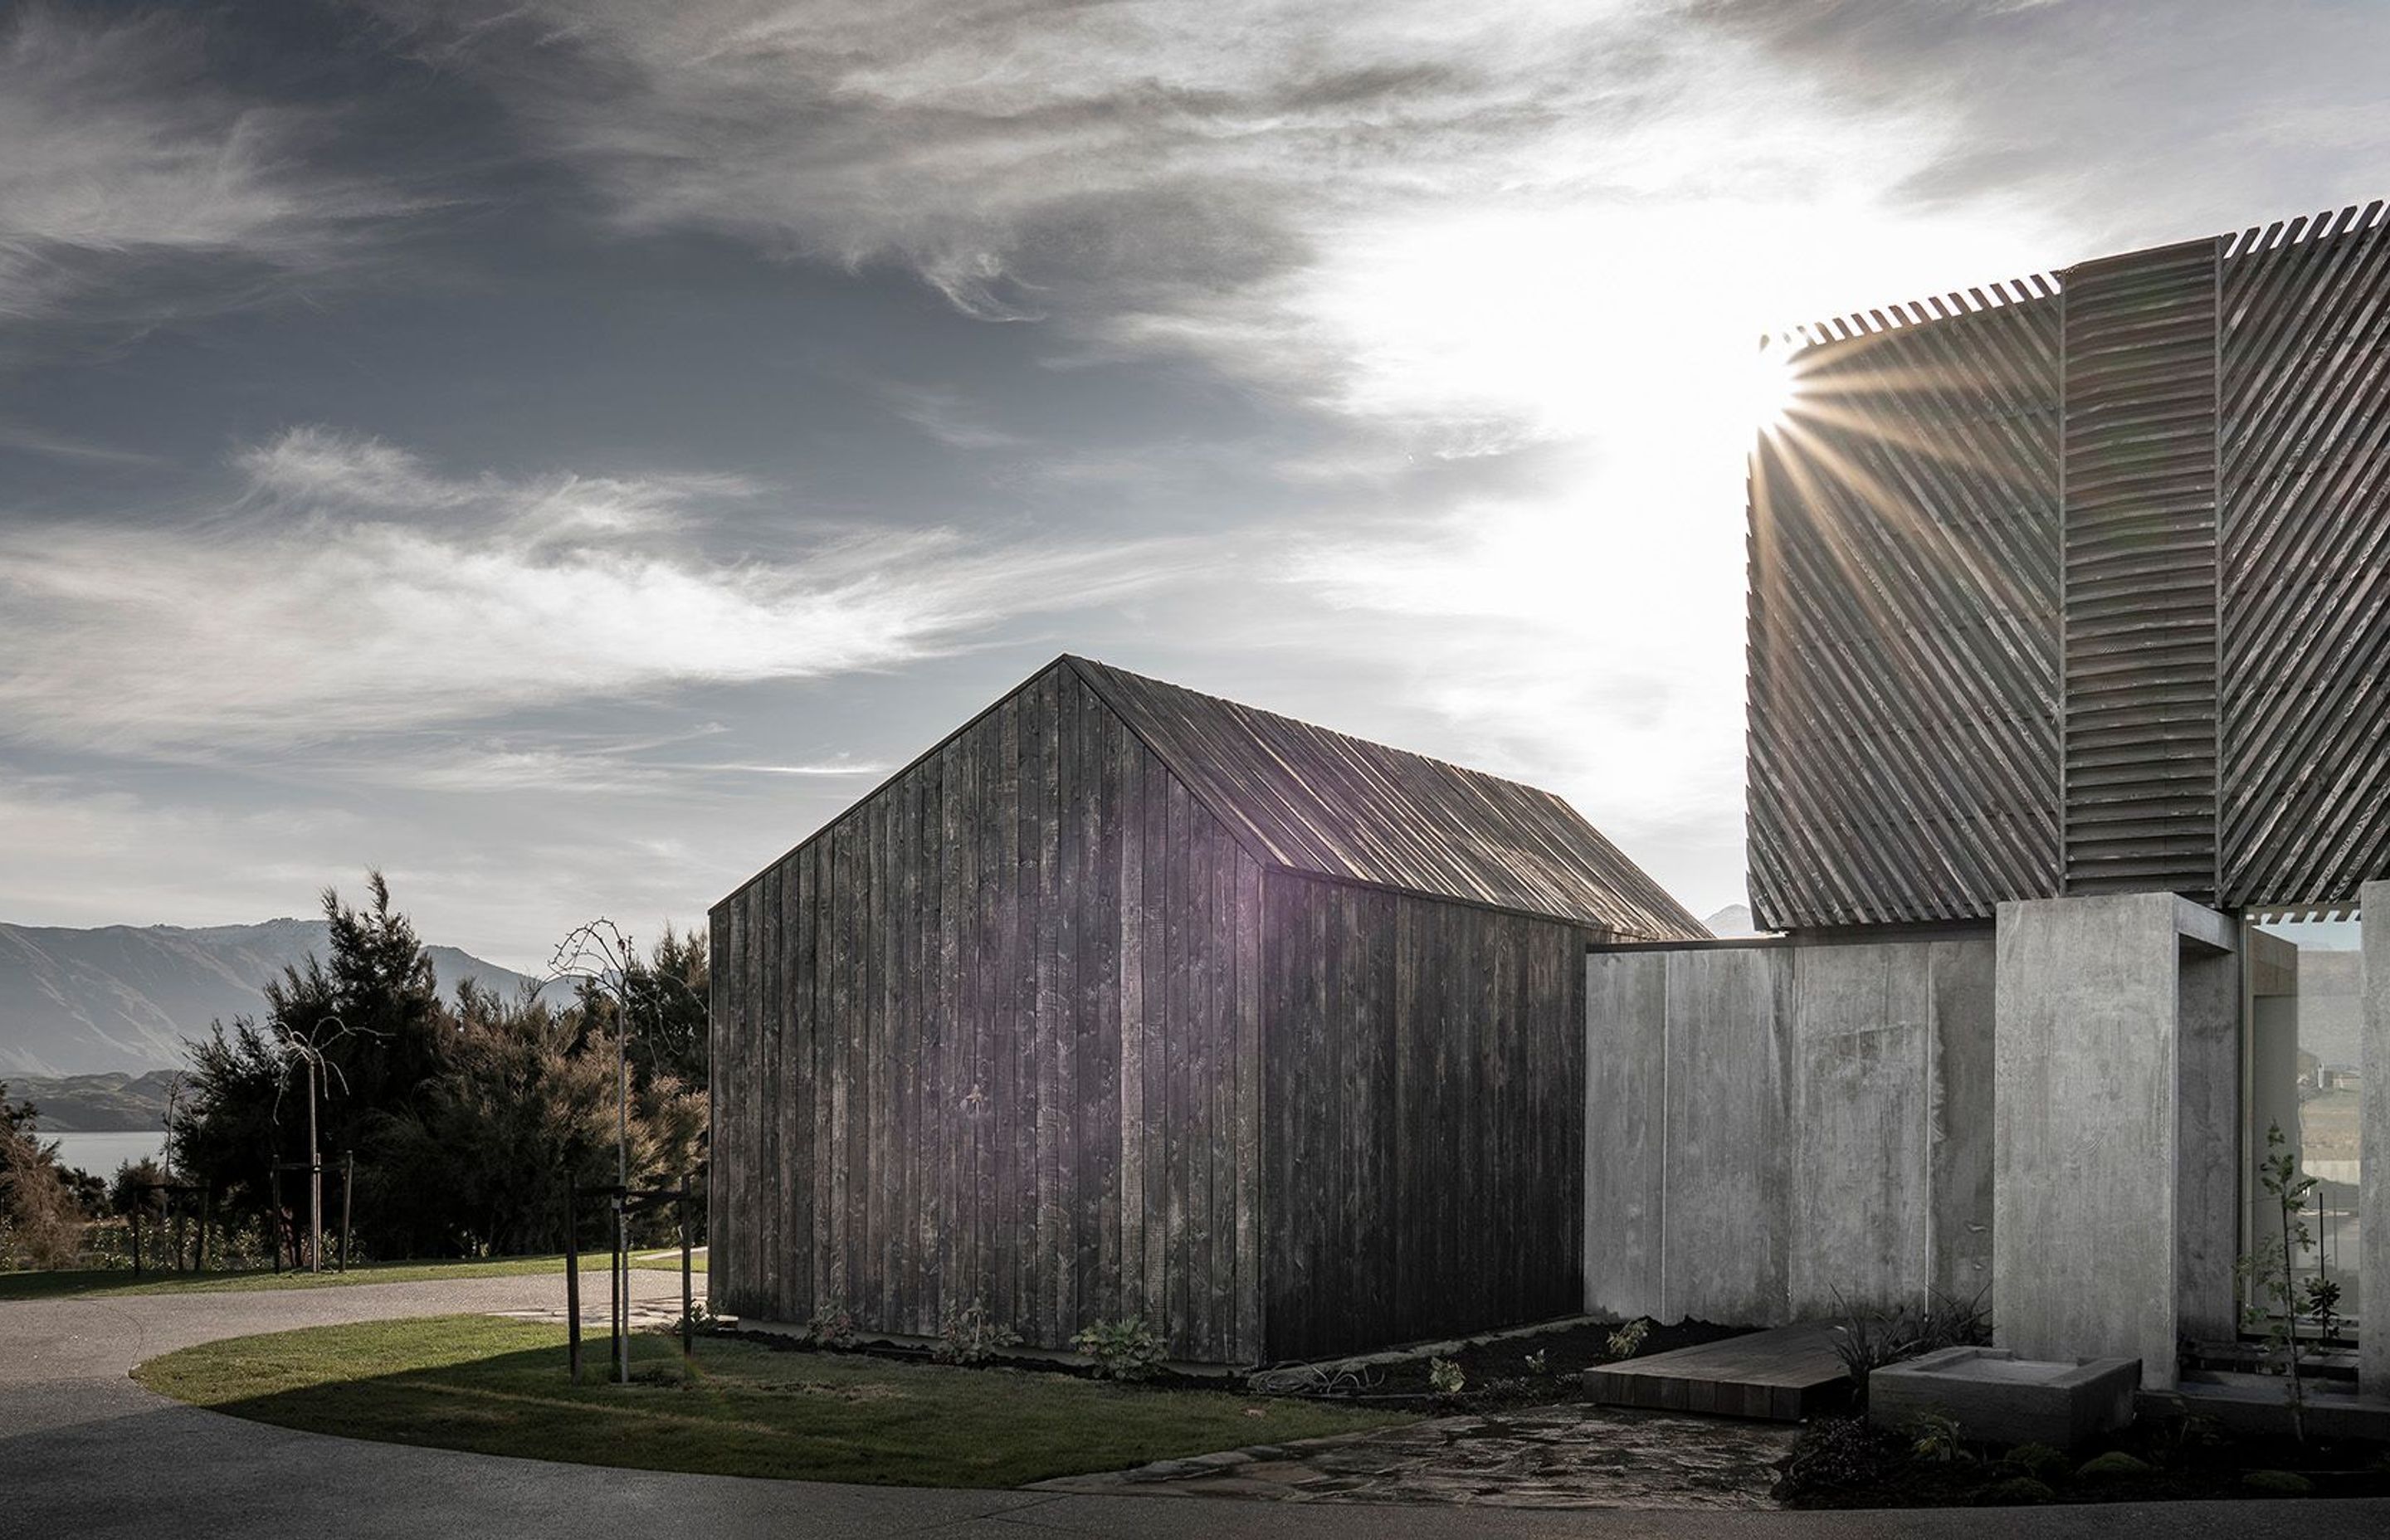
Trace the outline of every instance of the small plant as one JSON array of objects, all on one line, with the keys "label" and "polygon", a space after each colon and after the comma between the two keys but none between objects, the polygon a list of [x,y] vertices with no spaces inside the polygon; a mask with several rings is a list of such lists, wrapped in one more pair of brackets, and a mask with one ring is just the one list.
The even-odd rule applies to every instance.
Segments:
[{"label": "small plant", "polygon": [[2047,1483],[2062,1479],[2071,1469],[2075,1463],[2064,1451],[2048,1444],[2036,1442],[2015,1446],[2005,1455],[2002,1464],[2024,1476]]},{"label": "small plant", "polygon": [[1524,1363],[1529,1374],[1536,1378],[1548,1378],[1550,1374],[1548,1350],[1539,1350],[1524,1356]]},{"label": "small plant", "polygon": [[1921,1354],[1950,1347],[1987,1345],[1991,1341],[1991,1322],[1985,1302],[1988,1290],[1980,1290],[1964,1301],[1937,1288],[1929,1288],[1923,1307],[1917,1315],[1911,1352]]},{"label": "small plant", "polygon": [[[2257,1163],[2260,1187],[2272,1200],[2280,1225],[2280,1236],[2261,1240],[2254,1251],[2242,1257],[2235,1267],[2242,1298],[2244,1325],[2262,1329],[2269,1351],[2280,1353],[2287,1373],[2286,1396],[2294,1438],[2305,1444],[2305,1395],[2300,1368],[2297,1329],[2302,1304],[2295,1278],[2296,1256],[2312,1244],[2303,1213],[2316,1180],[2303,1175],[2277,1122],[2267,1130],[2267,1153]],[[2337,1286],[2330,1294],[2336,1319]]]},{"label": "small plant", "polygon": [[1908,1428],[1911,1440],[1911,1457],[1921,1461],[1940,1464],[1958,1463],[1970,1458],[1962,1444],[1959,1420],[1946,1414],[1923,1409],[1910,1418]]},{"label": "small plant", "polygon": [[670,1330],[676,1335],[685,1329],[696,1333],[711,1332],[720,1326],[722,1320],[702,1300],[693,1303],[684,1317],[675,1320]]},{"label": "small plant", "polygon": [[975,1367],[989,1361],[1004,1349],[1020,1343],[1019,1333],[994,1321],[985,1302],[975,1301],[965,1307],[948,1306],[943,1315],[937,1341],[930,1350],[933,1363]]},{"label": "small plant", "polygon": [[2322,1344],[2327,1348],[2338,1345],[2342,1326],[2342,1318],[2338,1307],[2343,1295],[2343,1287],[2339,1281],[2319,1271],[2317,1276],[2307,1279],[2304,1287],[2307,1315],[2317,1324]]},{"label": "small plant", "polygon": [[1638,1352],[1648,1337],[1651,1324],[1648,1317],[1639,1317],[1623,1324],[1609,1335],[1606,1345],[1609,1354],[1615,1359],[1632,1358]]},{"label": "small plant", "polygon": [[1458,1394],[1466,1383],[1465,1375],[1460,1366],[1454,1360],[1439,1357],[1429,1360],[1429,1383],[1432,1390],[1439,1395],[1450,1396]]},{"label": "small plant", "polygon": [[1824,1491],[1844,1491],[1874,1485],[1898,1464],[1899,1447],[1859,1417],[1831,1417],[1818,1418],[1800,1435],[1783,1466],[1785,1474],[1772,1492],[1780,1500]]},{"label": "small plant", "polygon": [[827,1298],[817,1305],[808,1322],[804,1335],[805,1341],[816,1347],[829,1349],[845,1349],[853,1347],[858,1340],[857,1323],[852,1312],[840,1298],[834,1295]]},{"label": "small plant", "polygon": [[1152,1379],[1161,1372],[1164,1360],[1164,1345],[1159,1334],[1142,1319],[1099,1322],[1082,1330],[1073,1340],[1073,1348],[1093,1359],[1095,1377],[1123,1382],[1137,1382]]}]

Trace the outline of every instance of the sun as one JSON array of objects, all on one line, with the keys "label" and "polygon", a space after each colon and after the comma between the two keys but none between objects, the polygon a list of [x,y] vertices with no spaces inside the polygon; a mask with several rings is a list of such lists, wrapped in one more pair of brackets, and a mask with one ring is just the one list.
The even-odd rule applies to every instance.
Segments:
[{"label": "sun", "polygon": [[1771,431],[1784,425],[1797,396],[1797,383],[1789,351],[1771,339],[1764,341],[1752,357],[1745,389],[1749,420],[1762,431]]}]

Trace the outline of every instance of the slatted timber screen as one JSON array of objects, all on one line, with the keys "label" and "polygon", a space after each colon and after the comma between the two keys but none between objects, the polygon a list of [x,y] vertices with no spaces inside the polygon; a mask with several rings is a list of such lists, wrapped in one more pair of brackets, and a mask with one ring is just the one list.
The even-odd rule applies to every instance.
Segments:
[{"label": "slatted timber screen", "polygon": [[2058,306],[2044,280],[1936,302],[1910,326],[1844,324],[1820,328],[1793,361],[1799,390],[1790,420],[1762,437],[1752,464],[1749,615],[1748,824],[1751,892],[1757,923],[1768,930],[1984,917],[2002,899],[2053,892],[2058,879]]},{"label": "slatted timber screen", "polygon": [[1749,821],[1753,905],[1762,925],[1792,928],[1971,918],[2001,897],[2167,890],[2233,907],[2347,904],[2364,880],[2390,873],[2390,222],[2378,203],[2068,268],[2055,289],[2037,280],[1805,327],[1792,340],[1800,402],[1789,423],[1763,436],[1753,461]]},{"label": "slatted timber screen", "polygon": [[2221,825],[2223,901],[2238,906],[2352,898],[2363,881],[2390,872],[2390,229],[2381,203],[2247,231],[2230,245],[2223,270]]},{"label": "slatted timber screen", "polygon": [[714,910],[713,1283],[719,1309],[797,1323],[837,1302],[870,1329],[932,1334],[947,1313],[978,1303],[1033,1342],[1057,1347],[1095,1320],[1142,1316],[1162,1326],[1175,1357],[1246,1362],[1259,1354],[1260,867],[1071,669],[1058,664],[1007,698]]},{"label": "slatted timber screen", "polygon": [[1585,931],[1576,926],[1274,872],[1266,878],[1267,1215],[1264,1249],[1269,1347],[1272,1357],[1314,1356],[1574,1314],[1582,1308]]},{"label": "slatted timber screen", "polygon": [[2217,718],[2217,339],[2218,242],[2204,240],[2086,264],[2066,273],[2064,293],[2064,717],[2063,721],[2065,892],[2174,892],[2211,898],[2216,890]]}]

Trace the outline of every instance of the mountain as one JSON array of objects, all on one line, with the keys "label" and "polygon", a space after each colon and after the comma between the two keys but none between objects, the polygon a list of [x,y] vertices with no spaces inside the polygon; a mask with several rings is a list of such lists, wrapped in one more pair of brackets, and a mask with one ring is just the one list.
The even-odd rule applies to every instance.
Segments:
[{"label": "mountain", "polygon": [[[116,926],[86,930],[0,925],[0,1077],[82,1075],[113,1072],[134,1075],[183,1064],[182,1040],[204,1033],[212,1020],[263,1012],[262,984],[328,948],[328,922],[286,918],[255,925],[201,928]],[[443,995],[467,976],[504,995],[528,981],[523,976],[449,946],[428,947]]]},{"label": "mountain", "polygon": [[34,1126],[38,1132],[153,1132],[161,1128],[175,1072],[160,1069],[136,1076],[120,1072],[58,1077],[15,1075],[6,1081],[9,1102],[32,1101],[38,1110]]},{"label": "mountain", "polygon": [[1760,934],[1754,929],[1752,912],[1746,905],[1736,904],[1728,905],[1707,917],[1703,923],[1713,935],[1722,938],[1747,937]]}]

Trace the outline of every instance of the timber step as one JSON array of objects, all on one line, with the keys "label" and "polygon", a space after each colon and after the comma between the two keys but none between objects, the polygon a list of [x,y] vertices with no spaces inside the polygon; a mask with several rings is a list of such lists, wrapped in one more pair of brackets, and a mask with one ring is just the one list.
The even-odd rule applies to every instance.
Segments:
[{"label": "timber step", "polygon": [[1849,1376],[1836,1352],[1832,1327],[1815,1322],[1792,1325],[1585,1370],[1584,1387],[1596,1404],[1790,1421],[1801,1420],[1848,1401]]}]

